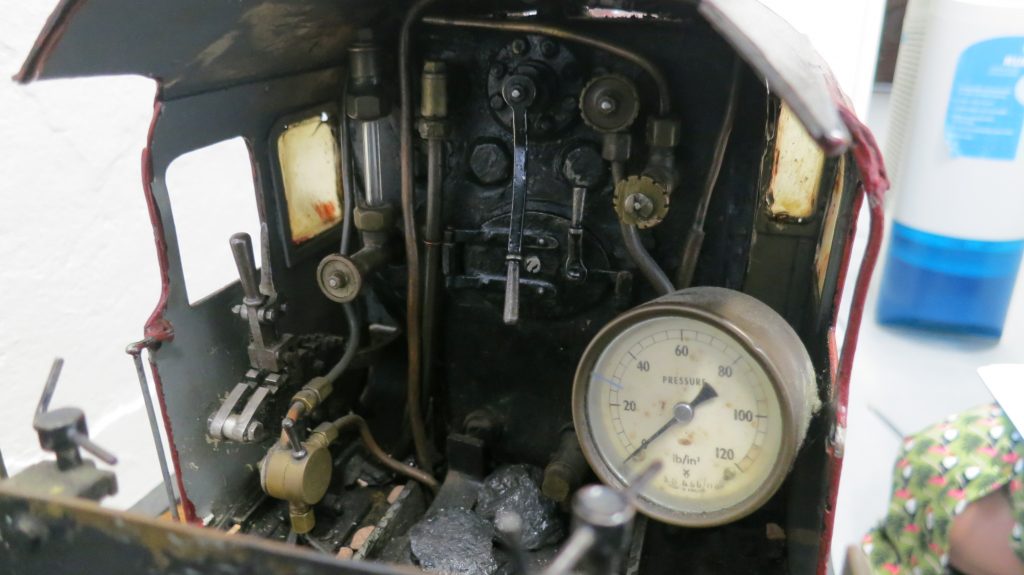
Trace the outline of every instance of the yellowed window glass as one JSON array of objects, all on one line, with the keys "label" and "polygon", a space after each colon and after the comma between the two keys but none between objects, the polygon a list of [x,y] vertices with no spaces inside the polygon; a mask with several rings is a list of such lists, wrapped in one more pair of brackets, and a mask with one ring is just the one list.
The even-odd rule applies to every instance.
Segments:
[{"label": "yellowed window glass", "polygon": [[323,114],[289,124],[278,138],[278,153],[290,226],[291,240],[294,244],[300,244],[326,231],[341,221],[343,216],[340,175],[340,161],[336,140],[327,115]]},{"label": "yellowed window glass", "polygon": [[813,216],[817,208],[817,201],[824,168],[825,156],[819,145],[809,136],[801,123],[788,106],[783,105],[778,122],[770,186],[768,193],[768,207],[773,218],[799,221]]}]

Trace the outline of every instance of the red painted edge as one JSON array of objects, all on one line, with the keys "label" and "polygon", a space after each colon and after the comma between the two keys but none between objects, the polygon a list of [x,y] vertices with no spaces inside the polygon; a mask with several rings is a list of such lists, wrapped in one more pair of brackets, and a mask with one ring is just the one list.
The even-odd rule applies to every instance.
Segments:
[{"label": "red painted edge", "polygon": [[[836,366],[834,332],[829,333],[831,363],[830,369],[834,375],[834,397],[836,408],[836,431],[845,443],[850,380],[868,291],[881,248],[884,231],[884,195],[889,185],[882,154],[872,133],[856,116],[848,104],[840,103],[840,114],[853,138],[854,146],[851,150],[861,178],[851,216],[853,221],[848,234],[834,301],[834,309],[837,315],[850,262],[859,213],[866,197],[870,216],[868,241],[855,283],[842,350]],[[824,512],[824,527],[821,538],[817,574],[824,575],[828,572],[837,499],[843,460],[842,449],[837,452],[830,442],[828,473],[829,479],[828,494]]]},{"label": "red painted edge", "polygon": [[48,18],[46,24],[34,43],[20,70],[11,78],[15,81],[24,84],[29,83],[39,78],[47,61],[66,30],[68,24],[78,10],[85,4],[85,0],[62,0]]},{"label": "red painted edge", "polygon": [[[144,194],[153,232],[161,279],[161,291],[156,307],[145,323],[144,332],[146,338],[160,343],[172,340],[174,335],[172,326],[164,316],[167,306],[170,286],[165,232],[152,188],[154,177],[152,157],[152,145],[156,126],[159,120],[163,106],[158,93],[154,103],[154,109],[148,133],[146,146],[142,153],[142,179]],[[179,491],[184,519],[187,523],[198,523],[194,505],[189,499],[185,488],[179,454],[174,440],[173,427],[168,414],[160,373],[151,349],[149,356],[150,367],[153,378]]]},{"label": "red painted edge", "polygon": [[145,197],[152,227],[160,272],[161,292],[157,305],[145,323],[144,332],[145,337],[161,342],[173,340],[173,328],[164,317],[168,302],[170,281],[169,277],[167,251],[165,233],[159,211],[152,190],[152,183],[154,178],[151,154],[152,144],[156,126],[159,120],[163,107],[158,94],[154,106],[154,110],[147,136],[147,143],[142,155],[142,176]]}]

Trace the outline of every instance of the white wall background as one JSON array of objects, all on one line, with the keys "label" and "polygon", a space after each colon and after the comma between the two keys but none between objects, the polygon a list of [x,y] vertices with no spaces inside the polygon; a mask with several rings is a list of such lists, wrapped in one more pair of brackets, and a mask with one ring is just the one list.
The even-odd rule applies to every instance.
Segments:
[{"label": "white wall background", "polygon": [[[141,189],[140,158],[152,110],[154,84],[138,77],[50,81],[23,87],[6,80],[18,69],[56,1],[0,0],[0,155],[0,375],[0,448],[12,473],[42,458],[31,425],[31,415],[53,356],[62,355],[67,362],[53,405],[76,405],[87,412],[93,437],[121,457],[117,469],[122,492],[108,503],[122,507],[130,505],[159,482],[159,473],[137,382],[124,345],[141,337],[143,324],[158,298],[159,282],[151,231]],[[867,111],[885,0],[772,0],[767,3],[805,32],[830,64],[860,112]]]}]

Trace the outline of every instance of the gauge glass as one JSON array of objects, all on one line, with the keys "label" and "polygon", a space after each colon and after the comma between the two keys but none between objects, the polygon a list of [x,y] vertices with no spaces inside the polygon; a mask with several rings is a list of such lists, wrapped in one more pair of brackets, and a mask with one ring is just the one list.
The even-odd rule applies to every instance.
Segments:
[{"label": "gauge glass", "polygon": [[586,392],[585,409],[592,439],[607,468],[626,486],[655,460],[662,461],[662,469],[636,495],[673,513],[700,514],[715,513],[746,501],[767,482],[778,462],[783,441],[783,417],[779,397],[763,367],[742,344],[721,329],[695,318],[673,315],[644,320],[628,327],[610,341],[593,365]]}]

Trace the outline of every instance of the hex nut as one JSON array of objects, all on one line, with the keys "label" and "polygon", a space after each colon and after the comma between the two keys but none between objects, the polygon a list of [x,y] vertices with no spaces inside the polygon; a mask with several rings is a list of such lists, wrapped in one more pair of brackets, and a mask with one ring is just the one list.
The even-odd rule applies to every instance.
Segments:
[{"label": "hex nut", "polygon": [[394,210],[389,206],[373,208],[358,206],[353,209],[353,223],[358,230],[363,231],[386,231],[391,229],[394,225],[395,217]]},{"label": "hex nut", "polygon": [[423,118],[419,121],[417,126],[421,138],[425,140],[433,140],[444,139],[448,134],[447,125],[444,121]]},{"label": "hex nut", "polygon": [[384,115],[385,111],[382,98],[376,94],[353,94],[351,93],[346,96],[346,112],[350,119],[365,121],[370,121],[378,119]]}]

